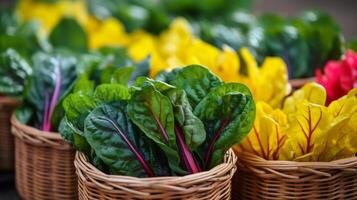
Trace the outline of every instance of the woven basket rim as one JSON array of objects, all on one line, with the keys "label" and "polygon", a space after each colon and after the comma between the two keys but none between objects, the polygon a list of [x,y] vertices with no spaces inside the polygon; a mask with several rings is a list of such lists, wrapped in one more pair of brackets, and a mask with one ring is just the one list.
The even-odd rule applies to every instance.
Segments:
[{"label": "woven basket rim", "polygon": [[214,175],[215,173],[224,174],[228,173],[229,171],[234,170],[235,172],[237,158],[232,149],[229,149],[226,154],[228,158],[224,162],[217,166],[209,170],[193,174],[182,176],[172,176],[152,177],[148,177],[143,178],[127,176],[119,175],[110,175],[103,172],[98,169],[90,163],[88,162],[86,157],[83,153],[78,151],[76,152],[75,163],[76,168],[81,170],[88,174],[89,174],[97,179],[104,181],[119,183],[125,183],[142,184],[146,186],[149,184],[153,185],[157,184],[158,185],[174,183],[180,184],[192,180],[199,180],[199,179]]},{"label": "woven basket rim", "polygon": [[11,121],[12,125],[19,129],[26,131],[27,134],[35,136],[38,136],[50,139],[55,139],[62,140],[61,136],[58,132],[54,132],[44,131],[38,129],[31,126],[30,126],[23,124],[19,121],[18,120],[15,113],[13,113],[11,119]]},{"label": "woven basket rim", "polygon": [[237,166],[243,171],[249,171],[254,173],[260,176],[264,176],[266,174],[274,174],[283,178],[294,179],[300,179],[304,177],[304,174],[313,174],[318,175],[322,177],[332,177],[335,172],[338,171],[345,173],[357,173],[357,157],[353,157],[341,159],[336,160],[328,162],[304,162],[290,161],[270,160],[266,160],[256,155],[250,153],[244,152],[246,153],[238,153],[239,157],[239,161],[237,162]]},{"label": "woven basket rim", "polygon": [[[318,161],[304,162],[285,160],[267,160],[261,157],[251,153],[245,152],[243,153],[237,153],[239,156],[239,160],[248,160],[246,159],[253,160],[253,159],[256,160],[258,162],[263,162],[268,164],[269,165],[274,165],[272,166],[279,165],[289,165],[308,166],[327,166],[332,165],[347,164],[353,162],[357,162],[357,158],[356,156],[352,156],[348,158],[344,158],[330,161]],[[248,158],[253,158],[251,159]]]},{"label": "woven basket rim", "polygon": [[0,96],[0,104],[12,106],[16,106],[20,104],[21,102],[21,100],[19,98],[7,96]]}]

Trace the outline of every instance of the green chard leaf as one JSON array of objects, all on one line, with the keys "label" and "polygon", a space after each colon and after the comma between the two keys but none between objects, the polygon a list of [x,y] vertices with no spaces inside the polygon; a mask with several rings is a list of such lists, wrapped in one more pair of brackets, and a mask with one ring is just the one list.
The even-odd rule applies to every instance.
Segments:
[{"label": "green chard leaf", "polygon": [[222,80],[209,71],[208,69],[198,65],[192,65],[184,68],[177,72],[176,78],[170,83],[175,86],[182,89],[186,92],[188,99],[192,107],[195,108],[198,103],[214,88],[223,84]]},{"label": "green chard leaf", "polygon": [[150,56],[140,62],[135,64],[136,66],[135,70],[132,74],[129,81],[129,85],[133,85],[132,84],[138,77],[143,76],[148,77],[150,73],[150,66],[151,58]]},{"label": "green chard leaf", "polygon": [[[161,149],[165,152],[169,162],[171,170],[176,174],[195,173],[201,171],[191,151],[196,149],[198,145],[204,141],[205,134],[203,129],[195,131],[191,130],[194,128],[199,128],[201,124],[195,124],[195,127],[191,127],[192,123],[200,119],[194,117],[189,107],[183,109],[182,106],[190,105],[182,89],[181,92],[175,90],[170,86],[154,80],[150,80],[142,82],[142,87],[134,92],[132,98],[129,102],[128,109],[128,114],[136,125],[150,138],[158,144]],[[174,91],[167,93],[175,104],[175,114],[171,104],[171,100],[159,91],[160,89],[167,92],[171,89]],[[186,172],[181,169],[181,166],[185,166]],[[175,117],[179,118],[176,123]],[[158,88],[155,87],[157,84]]]},{"label": "green chard leaf", "polygon": [[0,93],[11,96],[19,96],[23,93],[25,81],[32,73],[32,69],[28,63],[13,49],[9,49],[0,55]]},{"label": "green chard leaf", "polygon": [[129,100],[131,96],[129,89],[129,88],[123,85],[117,84],[100,84],[96,89],[94,93],[94,97],[97,101],[109,103],[124,100]]},{"label": "green chard leaf", "polygon": [[63,18],[58,24],[52,31],[49,37],[49,39],[51,43],[54,47],[67,48],[76,51],[83,52],[87,51],[88,47],[87,35],[86,34],[82,27],[79,25],[77,21],[71,18]]},{"label": "green chard leaf", "polygon": [[73,124],[68,121],[66,117],[64,117],[61,121],[60,125],[59,126],[59,134],[60,132],[62,138],[71,144],[72,144],[75,149],[79,151],[83,152],[87,154],[91,151],[91,149],[89,145],[84,136],[84,132],[75,127],[74,126]]},{"label": "green chard leaf", "polygon": [[56,106],[64,94],[65,94],[72,84],[76,77],[75,70],[76,59],[73,57],[66,57],[59,55],[54,55],[42,53],[38,53],[33,58],[34,67],[33,74],[26,80],[25,97],[26,102],[33,106],[36,113],[34,124],[34,126],[46,131],[55,130],[55,127],[52,126],[51,120]]},{"label": "green chard leaf", "polygon": [[211,168],[221,163],[226,151],[235,144],[240,142],[249,132],[253,125],[255,117],[255,106],[252,95],[247,87],[238,83],[229,83],[218,87],[209,93],[197,106],[194,110],[194,114],[201,119],[205,126],[207,135],[206,143],[201,148],[201,157],[204,157],[205,165],[207,169]]},{"label": "green chard leaf", "polygon": [[135,91],[132,97],[129,101],[128,108],[127,108],[130,118],[146,135],[148,137],[157,143],[158,145],[165,153],[167,155],[170,167],[175,173],[184,173],[180,168],[180,159],[179,155],[177,151],[176,138],[174,128],[174,117],[172,108],[170,100],[165,96],[158,91],[151,85],[147,85],[142,87],[140,91]]},{"label": "green chard leaf", "polygon": [[152,86],[160,92],[163,92],[170,89],[175,88],[175,87],[164,82],[158,80],[154,80],[146,77],[138,77],[135,81],[133,85],[133,87],[139,89],[139,91],[141,87],[148,86]]},{"label": "green chard leaf", "polygon": [[93,110],[89,115],[85,123],[85,137],[97,155],[105,164],[109,166],[111,173],[130,176],[143,177],[149,177],[166,175],[169,173],[164,170],[164,166],[160,166],[164,162],[156,160],[162,156],[158,156],[156,153],[150,152],[155,146],[145,144],[145,138],[134,126],[131,122],[124,109],[115,107],[108,105],[102,105]]},{"label": "green chard leaf", "polygon": [[199,118],[194,115],[190,104],[187,98],[185,91],[181,89],[171,89],[164,93],[170,100],[172,104],[175,118],[175,127],[182,130],[184,134],[185,142],[189,149],[192,151],[196,150],[205,140],[206,134],[204,125]]},{"label": "green chard leaf", "polygon": [[69,94],[68,97],[64,99],[63,103],[63,107],[65,111],[65,115],[68,121],[72,124],[78,129],[82,131],[84,130],[84,123],[85,119],[88,115],[97,105],[95,101],[92,96],[78,92],[76,93]]},{"label": "green chard leaf", "polygon": [[32,108],[27,106],[24,106],[16,108],[15,113],[16,117],[19,121],[20,122],[23,124],[29,124],[32,119],[34,112]]},{"label": "green chard leaf", "polygon": [[125,85],[128,85],[129,81],[130,80],[132,75],[135,70],[135,67],[123,67],[116,69],[112,75],[111,76],[111,81],[109,82],[113,83]]},{"label": "green chard leaf", "polygon": [[168,83],[172,83],[176,78],[177,74],[181,69],[182,68],[176,68],[170,71],[165,71],[165,70],[160,72],[156,75],[155,80]]}]

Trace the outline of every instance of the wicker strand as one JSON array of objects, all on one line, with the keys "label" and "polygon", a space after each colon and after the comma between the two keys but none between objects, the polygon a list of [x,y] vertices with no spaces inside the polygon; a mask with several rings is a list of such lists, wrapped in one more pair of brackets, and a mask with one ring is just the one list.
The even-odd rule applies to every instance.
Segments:
[{"label": "wicker strand", "polygon": [[236,174],[233,179],[233,199],[266,199],[270,200],[285,199],[315,199],[319,200],[330,199],[357,199],[357,157],[354,157],[327,162],[306,162],[284,161],[278,161],[266,160],[258,156],[247,153],[240,153],[238,162],[237,163],[239,174]]},{"label": "wicker strand", "polygon": [[75,151],[67,143],[63,141],[58,133],[44,132],[19,123],[14,114],[11,119],[12,127],[12,131],[15,137],[16,183],[16,187],[21,197],[26,200],[73,200],[77,199],[77,179],[73,162],[75,154]]},{"label": "wicker strand", "polygon": [[83,200],[108,199],[230,199],[231,191],[231,180],[236,170],[236,166],[235,164],[237,159],[232,150],[230,150],[225,157],[224,163],[208,171],[180,177],[165,177],[143,178],[113,175],[108,175],[100,171],[88,162],[84,154],[80,153],[77,153],[75,161],[76,171],[78,176],[79,192],[79,199]]}]

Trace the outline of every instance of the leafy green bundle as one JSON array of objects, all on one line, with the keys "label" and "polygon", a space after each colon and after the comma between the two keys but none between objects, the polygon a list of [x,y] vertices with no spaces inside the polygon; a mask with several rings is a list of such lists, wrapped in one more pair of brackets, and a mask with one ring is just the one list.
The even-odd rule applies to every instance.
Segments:
[{"label": "leafy green bundle", "polygon": [[264,14],[257,17],[249,13],[243,12],[237,12],[231,19],[221,22],[205,20],[198,22],[197,31],[202,39],[219,47],[226,44],[237,50],[243,47],[248,47],[255,56],[260,64],[261,64],[266,56],[277,56],[283,58],[287,64],[290,78],[300,78],[313,76],[317,68],[322,68],[328,60],[339,59],[343,52],[345,46],[340,28],[337,23],[331,16],[324,12],[314,11],[307,11],[296,17],[284,18],[278,15],[270,14]]},{"label": "leafy green bundle", "polygon": [[64,114],[64,111],[62,106],[63,98],[73,91],[77,82],[83,82],[77,74],[85,74],[91,80],[91,84],[96,85],[103,83],[109,83],[111,74],[115,71],[123,75],[120,79],[116,79],[120,83],[134,80],[138,76],[147,76],[149,73],[149,58],[139,63],[134,63],[128,58],[124,49],[107,47],[91,53],[78,54],[62,49],[55,49],[52,53],[47,53],[39,51],[31,55],[31,59],[26,59],[15,50],[10,48],[0,54],[0,94],[16,97],[22,99],[23,103],[21,107],[16,111],[17,118],[23,123],[45,131],[57,131],[60,122]]},{"label": "leafy green bundle", "polygon": [[51,117],[55,110],[57,103],[70,86],[76,77],[75,68],[77,62],[75,57],[66,56],[55,53],[48,53],[38,52],[33,55],[30,63],[25,59],[14,49],[8,49],[0,55],[0,72],[1,76],[0,81],[0,92],[5,95],[19,97],[23,99],[23,106],[16,111],[18,119],[23,123],[28,124],[45,131],[51,131]]},{"label": "leafy green bundle", "polygon": [[198,1],[182,0],[102,0],[87,0],[88,6],[90,12],[100,19],[106,18],[109,16],[114,16],[124,23],[125,26],[128,31],[133,31],[139,29],[144,29],[152,33],[159,33],[167,28],[174,17],[181,16],[193,20],[213,20],[220,16],[221,22],[227,19],[235,12],[242,9],[246,10],[250,10],[252,6],[252,0],[242,0],[238,1],[234,0],[202,0]]},{"label": "leafy green bundle", "polygon": [[197,65],[193,65],[162,74],[155,80],[143,77],[137,78],[130,87],[124,86],[120,80],[126,75],[114,72],[111,77],[111,83],[101,84],[95,88],[83,74],[73,92],[64,99],[63,104],[65,115],[60,124],[60,134],[78,150],[84,152],[93,164],[102,171],[113,174],[141,177],[147,177],[171,175],[182,175],[195,173],[212,168],[222,162],[225,152],[233,145],[240,142],[251,129],[255,116],[255,105],[251,93],[247,87],[238,83],[223,83],[220,79],[205,68]]}]

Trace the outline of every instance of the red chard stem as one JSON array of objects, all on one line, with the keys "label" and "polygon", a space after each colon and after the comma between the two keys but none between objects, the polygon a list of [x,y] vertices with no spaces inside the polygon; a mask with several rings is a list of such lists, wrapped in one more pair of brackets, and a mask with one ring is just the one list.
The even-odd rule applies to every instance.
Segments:
[{"label": "red chard stem", "polygon": [[191,174],[200,172],[201,170],[199,166],[196,162],[193,156],[187,146],[184,139],[184,136],[181,131],[180,128],[175,125],[175,131],[179,147],[181,152],[183,156],[183,158],[182,158],[185,164],[187,169]]}]

